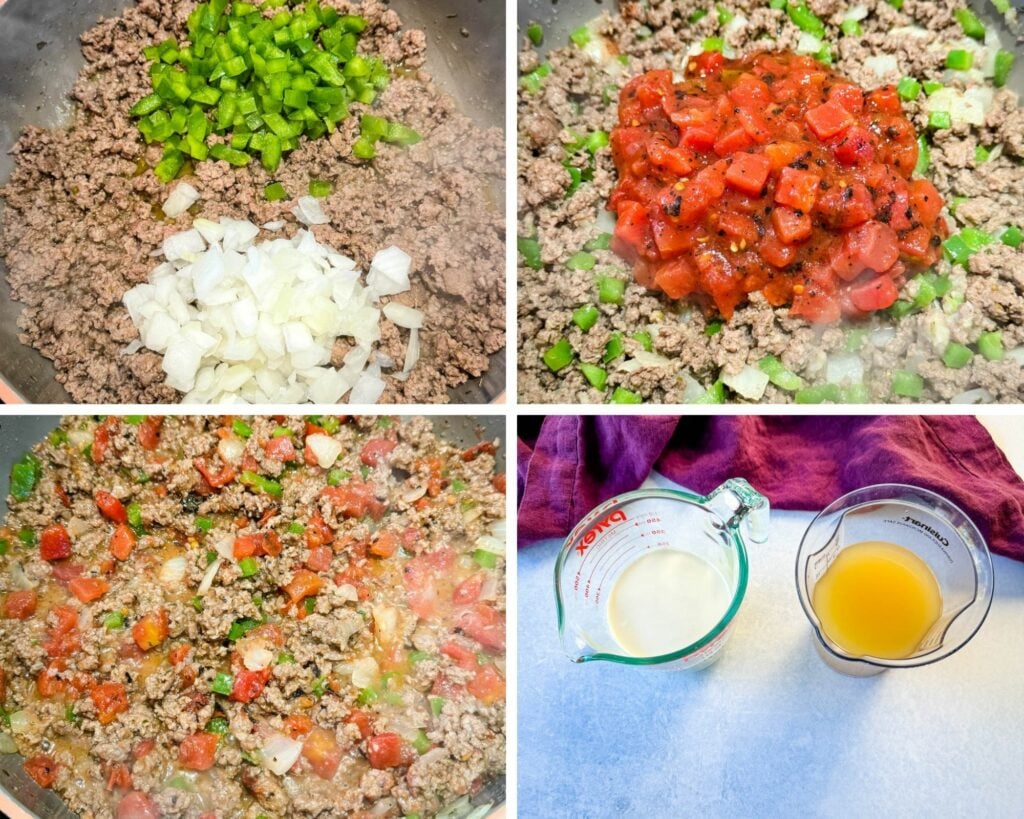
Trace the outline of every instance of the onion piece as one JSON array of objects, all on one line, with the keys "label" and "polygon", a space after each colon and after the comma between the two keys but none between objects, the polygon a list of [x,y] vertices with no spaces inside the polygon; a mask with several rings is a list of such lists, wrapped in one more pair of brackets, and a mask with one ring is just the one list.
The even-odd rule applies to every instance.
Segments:
[{"label": "onion piece", "polygon": [[199,192],[193,186],[186,182],[180,182],[173,190],[163,204],[162,209],[167,216],[173,219],[185,212],[200,198]]},{"label": "onion piece", "polygon": [[993,397],[989,391],[983,388],[975,388],[961,393],[949,400],[951,404],[966,404],[989,403],[993,402]]},{"label": "onion piece", "polygon": [[426,495],[427,490],[427,486],[417,486],[406,491],[399,497],[402,501],[408,504],[414,503]]},{"label": "onion piece", "polygon": [[27,709],[12,712],[9,716],[11,733],[16,735],[20,734],[25,735],[30,734],[39,727],[39,719],[35,714]]},{"label": "onion piece", "polygon": [[222,460],[230,464],[235,465],[239,463],[244,455],[245,447],[245,443],[241,440],[234,437],[222,439],[218,444],[217,450]]},{"label": "onion piece", "polygon": [[204,594],[210,589],[218,571],[223,562],[223,558],[218,556],[208,567],[198,587],[198,593],[200,596]]},{"label": "onion piece", "polygon": [[748,400],[758,400],[762,397],[769,382],[769,376],[759,368],[749,364],[737,373],[725,375],[722,379],[723,383]]},{"label": "onion piece", "polygon": [[484,535],[475,541],[476,548],[499,555],[504,556],[506,552],[506,546],[505,541],[489,535]]},{"label": "onion piece", "polygon": [[343,448],[341,443],[328,435],[317,433],[306,437],[305,442],[316,458],[318,465],[325,469],[329,468],[335,463]]},{"label": "onion piece", "polygon": [[280,733],[276,732],[270,736],[261,749],[262,764],[269,770],[282,777],[295,763],[301,755],[303,743],[292,739]]},{"label": "onion piece", "polygon": [[259,640],[251,640],[242,646],[240,651],[243,663],[248,670],[253,671],[258,671],[270,667],[274,662],[276,655],[271,651]]},{"label": "onion piece", "polygon": [[12,737],[6,733],[0,733],[0,753],[7,754],[18,753],[18,748]]},{"label": "onion piece", "polygon": [[386,317],[395,324],[401,327],[412,329],[418,329],[422,328],[423,313],[421,311],[396,302],[391,302],[383,307],[383,312]]},{"label": "onion piece", "polygon": [[858,355],[854,353],[841,353],[830,356],[826,365],[825,374],[826,382],[834,384],[859,384],[863,382],[864,376],[863,363]]},{"label": "onion piece", "polygon": [[184,555],[179,555],[166,560],[161,566],[158,576],[159,579],[164,585],[173,586],[180,584],[185,576],[187,568],[186,559]]},{"label": "onion piece", "polygon": [[406,291],[410,288],[409,274],[411,269],[411,257],[395,245],[377,252],[372,260],[370,270],[367,276],[367,284],[370,289],[379,295],[392,295]]},{"label": "onion piece", "polygon": [[214,546],[214,548],[220,556],[229,561],[234,560],[234,543],[235,537],[228,535],[219,540]]},{"label": "onion piece", "polygon": [[353,685],[358,688],[365,688],[374,684],[379,676],[379,667],[377,661],[371,657],[356,659],[351,665],[351,680]]},{"label": "onion piece", "polygon": [[328,224],[329,219],[324,212],[318,200],[311,196],[305,196],[298,199],[296,207],[291,211],[301,223],[308,225]]}]

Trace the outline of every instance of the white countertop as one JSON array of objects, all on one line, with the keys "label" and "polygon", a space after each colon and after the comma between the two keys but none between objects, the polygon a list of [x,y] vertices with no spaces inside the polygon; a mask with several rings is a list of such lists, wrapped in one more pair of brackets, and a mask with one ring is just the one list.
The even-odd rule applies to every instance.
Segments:
[{"label": "white countertop", "polygon": [[932,665],[861,678],[844,677],[825,666],[814,650],[810,627],[798,603],[793,573],[796,550],[811,513],[773,512],[768,543],[749,545],[750,581],[734,634],[721,659],[703,672],[656,671],[601,662],[573,665],[562,652],[557,636],[552,573],[560,542],[547,541],[522,549],[518,556],[518,809],[521,816],[818,816],[1024,816],[1024,564],[995,556],[996,594],[988,619],[973,640],[956,654]]}]

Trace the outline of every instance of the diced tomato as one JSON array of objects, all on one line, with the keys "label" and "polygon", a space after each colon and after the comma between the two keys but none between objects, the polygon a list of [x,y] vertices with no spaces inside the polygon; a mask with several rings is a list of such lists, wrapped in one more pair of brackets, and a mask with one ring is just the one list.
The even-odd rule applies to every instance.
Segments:
[{"label": "diced tomato", "polygon": [[493,664],[488,664],[478,669],[474,676],[467,684],[467,691],[487,706],[504,699],[506,694],[506,681]]},{"label": "diced tomato", "polygon": [[328,544],[332,543],[334,539],[334,531],[327,525],[322,516],[319,509],[315,509],[309,521],[306,525],[305,534],[306,545],[311,549]]},{"label": "diced tomato", "polygon": [[42,788],[50,788],[56,781],[59,764],[52,756],[39,754],[26,759],[23,766],[26,774],[30,777]]},{"label": "diced tomato", "polygon": [[778,171],[796,160],[805,151],[805,147],[801,144],[795,142],[785,141],[771,142],[763,148],[764,156],[769,160],[772,171]]},{"label": "diced tomato", "polygon": [[728,95],[733,102],[738,106],[752,110],[762,110],[772,103],[772,97],[770,89],[763,80],[751,73],[743,73],[738,78],[735,85],[729,90]]},{"label": "diced tomato", "polygon": [[109,590],[110,585],[105,579],[79,576],[69,581],[68,586],[69,591],[79,600],[84,603],[90,602],[100,598]]},{"label": "diced tomato", "polygon": [[896,88],[891,85],[886,85],[870,92],[867,97],[868,101],[877,111],[898,114],[902,112],[902,106]]},{"label": "diced tomato", "polygon": [[474,670],[478,669],[477,654],[473,649],[465,645],[454,640],[448,640],[440,646],[441,653],[453,659],[458,666],[464,669],[470,670]]},{"label": "diced tomato", "polygon": [[297,604],[305,598],[317,595],[322,589],[323,581],[318,575],[311,571],[304,569],[299,569],[294,572],[292,579],[283,588],[292,604]]},{"label": "diced tomato", "polygon": [[850,228],[862,224],[875,216],[875,209],[872,197],[867,187],[859,181],[855,181],[843,187],[835,186],[821,193],[816,204],[816,211],[821,213],[828,225],[833,228]]},{"label": "diced tomato", "polygon": [[478,572],[465,580],[456,587],[451,598],[456,605],[463,605],[475,602],[478,600],[481,591],[485,576],[483,572]]},{"label": "diced tomato", "polygon": [[185,661],[191,649],[187,644],[179,644],[171,649],[168,655],[168,660],[172,666],[176,666]]},{"label": "diced tomato", "polygon": [[189,770],[204,771],[213,767],[215,759],[215,754],[218,743],[218,734],[206,732],[199,732],[186,737],[179,746],[178,760],[181,767]]},{"label": "diced tomato", "polygon": [[296,454],[293,442],[289,436],[284,435],[269,440],[263,445],[264,451],[269,459],[278,461],[284,463],[291,462],[296,460]]},{"label": "diced tomato", "polygon": [[754,141],[742,124],[737,124],[719,133],[713,146],[714,153],[721,157],[725,157],[745,151],[753,145]]},{"label": "diced tomato", "polygon": [[372,767],[379,769],[392,768],[411,764],[416,755],[414,750],[397,733],[382,733],[367,739],[367,755]]},{"label": "diced tomato", "polygon": [[234,467],[230,464],[224,463],[219,472],[215,473],[208,467],[206,459],[201,457],[193,459],[193,465],[200,473],[202,477],[211,488],[215,489],[223,487],[235,479],[236,475]]},{"label": "diced tomato", "polygon": [[66,586],[71,579],[81,576],[84,572],[84,566],[77,562],[68,560],[54,564],[51,568],[53,579]]},{"label": "diced tomato", "polygon": [[817,195],[818,187],[822,177],[817,174],[789,167],[785,167],[781,171],[776,188],[774,198],[775,202],[807,213],[813,208]]},{"label": "diced tomato", "polygon": [[492,485],[495,490],[503,494],[506,492],[506,475],[503,473],[498,473],[492,479]]},{"label": "diced tomato", "polygon": [[686,127],[681,134],[680,144],[692,149],[700,151],[710,150],[714,145],[718,137],[719,131],[719,126],[713,122]]},{"label": "diced tomato", "polygon": [[122,561],[127,560],[131,554],[137,542],[137,538],[133,530],[127,524],[119,524],[115,529],[111,539],[110,550],[114,557]]},{"label": "diced tomato", "polygon": [[431,687],[431,694],[451,699],[456,698],[465,692],[465,686],[455,682],[449,677],[443,673],[438,675]]},{"label": "diced tomato", "polygon": [[284,718],[284,726],[285,732],[291,739],[297,739],[309,733],[313,729],[314,724],[312,720],[308,715],[302,714],[293,714]]},{"label": "diced tomato", "polygon": [[122,763],[118,763],[110,765],[106,788],[108,791],[119,790],[130,790],[133,786],[133,782],[130,768],[126,765]]},{"label": "diced tomato", "polygon": [[61,484],[55,482],[54,487],[54,492],[61,504],[67,508],[70,508],[71,504],[69,496]]},{"label": "diced tomato", "polygon": [[376,539],[370,544],[370,553],[382,558],[387,558],[393,556],[399,545],[399,538],[392,532],[385,531],[380,533]]},{"label": "diced tomato", "polygon": [[633,201],[623,201],[617,205],[617,218],[613,245],[620,254],[627,258],[636,256],[638,251],[643,255],[642,249],[651,245],[653,241],[646,209],[643,205]]},{"label": "diced tomato", "polygon": [[871,221],[850,231],[845,238],[845,249],[852,261],[848,273],[837,269],[837,263],[833,261],[833,269],[844,278],[851,279],[866,269],[881,272],[889,270],[897,260],[899,255],[898,236],[892,228],[880,222]]},{"label": "diced tomato", "polygon": [[255,556],[279,556],[283,548],[283,544],[275,531],[245,534],[236,538],[233,545],[233,553],[235,558],[239,558]]},{"label": "diced tomato", "polygon": [[119,714],[128,710],[129,704],[126,690],[123,684],[111,681],[107,681],[96,686],[90,691],[90,696],[96,708],[99,722],[104,725],[110,724]]},{"label": "diced tomato", "polygon": [[910,204],[917,214],[919,220],[926,225],[932,225],[938,217],[943,206],[942,197],[932,183],[926,179],[916,178],[909,182],[908,190]]},{"label": "diced tomato", "polygon": [[151,738],[140,740],[132,749],[132,758],[138,760],[143,758],[155,749],[156,744],[155,740]]},{"label": "diced tomato", "polygon": [[678,219],[681,224],[689,224],[694,222],[722,197],[725,189],[725,170],[724,163],[717,163],[706,167],[697,173],[685,187]]},{"label": "diced tomato", "polygon": [[457,629],[481,643],[484,647],[500,651],[504,651],[506,643],[505,624],[505,616],[486,603],[478,603],[470,609],[459,613],[457,617]]},{"label": "diced tomato", "polygon": [[421,554],[409,560],[405,565],[403,571],[403,580],[406,587],[409,607],[419,618],[428,619],[434,616],[437,602],[437,579],[446,573],[454,563],[456,556],[454,551],[448,547],[443,547],[435,551]]},{"label": "diced tomato", "polygon": [[60,524],[51,524],[42,530],[39,541],[39,551],[42,560],[53,561],[65,559],[72,554],[72,545],[70,536],[66,528]]},{"label": "diced tomato", "polygon": [[345,518],[362,518],[368,514],[375,520],[380,520],[384,513],[386,506],[375,497],[374,489],[371,484],[354,481],[349,481],[344,485],[336,487],[327,487],[321,491],[321,497],[326,498]]},{"label": "diced tomato", "polygon": [[860,311],[869,312],[890,307],[896,300],[898,296],[898,291],[891,277],[886,275],[880,275],[871,281],[857,287],[852,288],[849,293],[852,302]]},{"label": "diced tomato", "polygon": [[810,214],[780,205],[773,209],[771,216],[776,235],[782,243],[791,244],[808,239],[812,233],[812,224]]},{"label": "diced tomato", "polygon": [[860,126],[847,128],[833,145],[833,152],[837,160],[842,164],[848,166],[862,165],[870,163],[874,158],[875,153],[874,142],[871,132]]},{"label": "diced tomato", "polygon": [[350,585],[354,587],[360,600],[365,600],[369,598],[369,591],[364,582],[365,574],[365,570],[358,566],[351,564],[334,576],[334,581],[336,585]]},{"label": "diced tomato", "polygon": [[864,104],[864,95],[860,88],[850,83],[840,82],[831,87],[828,94],[828,102],[838,105],[850,113],[856,115],[860,114],[863,110]]},{"label": "diced tomato", "polygon": [[168,616],[166,610],[160,609],[146,614],[136,622],[132,629],[132,635],[139,649],[146,651],[156,647],[163,643],[169,635]]},{"label": "diced tomato", "polygon": [[758,249],[763,259],[770,264],[779,268],[784,268],[795,260],[798,250],[796,246],[782,242],[772,233],[759,244]]},{"label": "diced tomato", "polygon": [[253,671],[243,668],[235,673],[231,694],[229,698],[233,701],[247,703],[258,697],[263,691],[270,678],[272,672],[270,668]]},{"label": "diced tomato", "polygon": [[760,194],[767,180],[771,167],[771,162],[767,156],[757,153],[737,153],[732,158],[728,169],[725,174],[725,181],[735,188],[753,195]]},{"label": "diced tomato", "polygon": [[396,442],[388,439],[379,438],[369,440],[363,445],[360,455],[360,460],[365,464],[372,467],[376,466],[389,454],[393,451],[396,446]]},{"label": "diced tomato", "polygon": [[21,590],[8,593],[4,601],[4,616],[8,619],[27,619],[35,613],[38,601],[37,592],[31,590]]},{"label": "diced tomato", "polygon": [[62,660],[54,660],[36,676],[36,685],[39,696],[45,699],[63,694],[67,688],[67,681],[63,678],[64,664]]},{"label": "diced tomato", "polygon": [[108,417],[98,425],[93,434],[93,440],[91,446],[91,459],[94,464],[101,464],[104,462],[107,450],[110,444],[111,434],[117,423],[117,419],[113,417]]},{"label": "diced tomato", "polygon": [[334,733],[319,727],[314,727],[303,744],[302,755],[309,763],[314,773],[322,779],[329,780],[333,778],[339,766],[344,754],[337,742]]},{"label": "diced tomato", "polygon": [[95,495],[95,500],[98,508],[102,515],[114,523],[127,523],[127,513],[122,502],[109,492],[98,490]]},{"label": "diced tomato", "polygon": [[77,630],[79,615],[79,610],[71,605],[61,604],[51,609],[47,617],[48,628],[47,637],[44,647],[49,657],[66,657],[77,651],[80,646],[80,640]]},{"label": "diced tomato", "polygon": [[724,56],[721,52],[715,51],[705,51],[687,61],[687,67],[688,71],[702,77],[712,76],[720,72],[724,64]]},{"label": "diced tomato", "polygon": [[143,450],[152,451],[156,449],[159,445],[159,435],[164,420],[164,416],[149,416],[139,425],[138,432],[139,442]]},{"label": "diced tomato", "polygon": [[345,723],[356,725],[359,730],[362,739],[368,738],[372,733],[372,724],[370,714],[365,711],[358,709],[353,709],[344,719]]},{"label": "diced tomato", "polygon": [[155,802],[142,791],[132,791],[120,799],[116,812],[116,819],[160,819],[160,812]]},{"label": "diced tomato", "polygon": [[499,450],[495,445],[494,441],[480,441],[479,443],[475,443],[467,449],[464,449],[460,458],[464,461],[474,461],[482,455],[494,455]]},{"label": "diced tomato", "polygon": [[306,567],[315,572],[322,572],[327,571],[330,567],[334,554],[331,548],[324,546],[320,546],[310,550],[306,558],[305,563]]},{"label": "diced tomato", "polygon": [[821,141],[826,141],[843,132],[855,122],[854,118],[845,108],[838,104],[828,102],[810,109],[805,114],[805,119],[812,133]]}]

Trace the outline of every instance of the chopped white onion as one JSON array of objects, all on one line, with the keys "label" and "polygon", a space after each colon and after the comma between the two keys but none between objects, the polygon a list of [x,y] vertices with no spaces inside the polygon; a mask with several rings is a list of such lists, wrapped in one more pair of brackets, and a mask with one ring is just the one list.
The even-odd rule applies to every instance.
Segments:
[{"label": "chopped white onion", "polygon": [[305,441],[306,445],[313,453],[319,466],[325,469],[329,468],[335,463],[343,448],[340,442],[325,434],[317,433],[306,437]]},{"label": "chopped white onion", "polygon": [[299,199],[296,206],[292,212],[300,222],[306,225],[316,225],[329,223],[329,219],[324,212],[319,201],[315,197],[309,196],[304,196]]},{"label": "chopped white onion", "polygon": [[186,559],[184,555],[180,555],[168,559],[162,564],[158,576],[161,583],[168,586],[175,586],[181,583],[185,576],[187,568]]},{"label": "chopped white onion", "polygon": [[1024,345],[1005,351],[1005,357],[1015,361],[1024,368]]},{"label": "chopped white onion", "polygon": [[373,623],[374,633],[380,645],[390,645],[396,642],[399,636],[399,614],[398,609],[392,606],[380,605],[373,605]]},{"label": "chopped white onion", "polygon": [[955,404],[966,404],[991,403],[993,398],[990,392],[983,388],[976,388],[961,393],[951,399],[950,403]]},{"label": "chopped white onion", "polygon": [[261,750],[262,765],[279,776],[283,776],[295,763],[299,758],[301,754],[303,743],[292,739],[280,733],[276,732],[269,737]]},{"label": "chopped white onion", "polygon": [[[166,260],[151,271],[149,281],[126,292],[123,301],[139,333],[144,346],[162,355],[166,384],[184,394],[181,400],[191,403],[297,403],[309,400],[327,404],[338,403],[353,389],[356,403],[376,403],[385,388],[380,369],[397,366],[373,348],[381,338],[382,311],[375,306],[380,297],[409,290],[410,256],[392,246],[375,255],[373,269],[363,285],[354,261],[319,243],[309,231],[299,230],[292,239],[278,238],[256,243],[260,228],[249,222],[222,217],[219,223],[196,219],[192,229],[165,239]],[[383,309],[395,324],[412,329],[403,373],[393,376],[405,379],[420,355],[417,333],[423,322],[423,312],[394,302]],[[355,343],[341,371],[329,366],[335,340],[349,336]]]},{"label": "chopped white onion", "polygon": [[8,566],[8,572],[12,586],[17,589],[25,590],[35,588],[38,584],[30,579],[26,573],[21,562],[17,560],[13,560]]},{"label": "chopped white onion", "polygon": [[37,716],[31,711],[27,709],[12,712],[9,716],[11,733],[16,734],[29,734],[39,727],[39,721]]},{"label": "chopped white onion", "polygon": [[854,5],[847,10],[843,15],[843,20],[861,21],[867,17],[869,13],[869,11],[867,7],[863,5]]},{"label": "chopped white onion", "polygon": [[506,545],[504,541],[490,535],[486,535],[477,539],[475,543],[476,548],[499,555],[504,556],[506,551]]},{"label": "chopped white onion", "polygon": [[218,453],[224,462],[234,465],[239,464],[244,454],[245,446],[244,441],[234,437],[222,439],[218,444]]},{"label": "chopped white onion", "polygon": [[215,543],[214,548],[219,555],[225,559],[230,561],[234,560],[234,545],[235,537],[228,535],[223,537]]},{"label": "chopped white onion", "polygon": [[276,656],[274,652],[270,651],[262,641],[258,640],[251,640],[241,647],[241,654],[243,663],[248,670],[253,671],[258,671],[270,667],[273,663]]},{"label": "chopped white onion", "polygon": [[637,350],[632,357],[621,362],[617,365],[616,369],[629,373],[648,368],[658,368],[667,366],[671,363],[670,359],[655,353],[644,350]]},{"label": "chopped white onion", "polygon": [[427,488],[426,486],[418,486],[406,491],[400,496],[402,501],[408,504],[414,503],[420,499],[426,494]]},{"label": "chopped white onion", "polygon": [[722,380],[730,388],[748,400],[758,400],[762,397],[769,382],[769,376],[759,368],[749,364],[737,373],[725,375]]},{"label": "chopped white onion", "polygon": [[499,539],[504,542],[507,541],[507,521],[503,518],[492,523],[490,527],[491,532],[494,537]]},{"label": "chopped white onion", "polygon": [[18,748],[12,737],[6,733],[0,733],[0,753],[7,754],[18,753]]},{"label": "chopped white onion", "polygon": [[863,382],[864,374],[864,368],[860,356],[854,353],[839,353],[829,357],[826,366],[825,375],[827,383],[838,384],[859,384]]},{"label": "chopped white onion", "polygon": [[804,54],[816,54],[822,49],[822,41],[817,37],[812,34],[806,32],[802,32],[799,37],[796,49],[797,53]]},{"label": "chopped white onion", "polygon": [[879,55],[871,55],[865,59],[863,64],[865,69],[881,79],[888,77],[899,76],[899,66],[897,58],[891,54],[881,54]]},{"label": "chopped white onion", "polygon": [[384,316],[398,326],[411,329],[420,329],[422,326],[423,312],[421,311],[396,302],[391,302],[383,307]]},{"label": "chopped white onion", "polygon": [[358,688],[364,688],[373,685],[376,681],[379,675],[379,667],[376,660],[371,657],[357,659],[351,663],[351,676],[352,684]]},{"label": "chopped white onion", "polygon": [[198,594],[203,595],[210,589],[220,567],[223,562],[223,558],[218,556],[208,567],[204,575],[198,588]]},{"label": "chopped white onion", "polygon": [[191,185],[186,182],[180,182],[174,189],[162,205],[162,209],[167,216],[173,219],[188,210],[193,204],[199,200],[200,196],[197,190]]}]

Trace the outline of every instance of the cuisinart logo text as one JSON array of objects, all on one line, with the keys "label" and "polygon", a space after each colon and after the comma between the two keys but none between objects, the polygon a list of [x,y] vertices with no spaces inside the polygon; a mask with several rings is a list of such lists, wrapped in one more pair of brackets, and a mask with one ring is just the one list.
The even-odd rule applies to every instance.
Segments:
[{"label": "cuisinart logo text", "polygon": [[615,523],[625,522],[627,519],[624,511],[620,509],[611,513],[600,521],[593,527],[585,533],[576,549],[581,555],[591,546],[598,535]]},{"label": "cuisinart logo text", "polygon": [[938,542],[947,547],[950,545],[948,540],[936,530],[925,523],[909,516],[904,516],[904,521],[917,527],[930,534],[937,539]]}]

